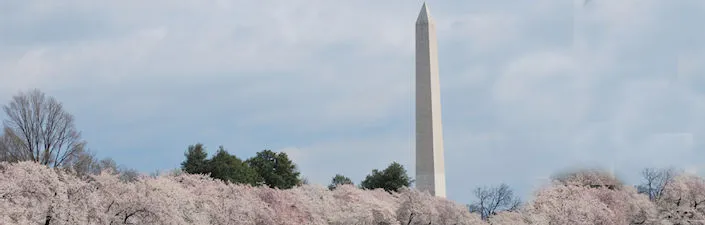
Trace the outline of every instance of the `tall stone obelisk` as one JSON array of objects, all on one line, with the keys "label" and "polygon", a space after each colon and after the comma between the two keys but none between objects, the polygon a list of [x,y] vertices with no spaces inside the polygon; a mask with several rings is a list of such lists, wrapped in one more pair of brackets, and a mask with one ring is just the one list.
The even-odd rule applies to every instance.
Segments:
[{"label": "tall stone obelisk", "polygon": [[435,30],[435,24],[429,12],[428,6],[424,3],[416,22],[416,127],[416,178],[415,185],[417,190],[424,191],[428,191],[431,195],[445,197],[446,195],[444,160],[444,152],[442,132],[440,92],[438,60],[438,53],[437,40]]}]

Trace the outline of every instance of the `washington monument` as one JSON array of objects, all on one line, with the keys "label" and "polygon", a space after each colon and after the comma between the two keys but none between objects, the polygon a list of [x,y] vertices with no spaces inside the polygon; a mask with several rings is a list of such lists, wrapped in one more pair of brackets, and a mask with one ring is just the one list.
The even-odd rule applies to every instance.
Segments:
[{"label": "washington monument", "polygon": [[415,46],[416,54],[416,156],[416,189],[423,191],[427,191],[432,195],[442,197],[446,197],[446,192],[444,162],[444,152],[442,132],[439,76],[437,38],[436,39],[435,24],[429,12],[428,6],[424,3],[417,19],[416,24]]}]

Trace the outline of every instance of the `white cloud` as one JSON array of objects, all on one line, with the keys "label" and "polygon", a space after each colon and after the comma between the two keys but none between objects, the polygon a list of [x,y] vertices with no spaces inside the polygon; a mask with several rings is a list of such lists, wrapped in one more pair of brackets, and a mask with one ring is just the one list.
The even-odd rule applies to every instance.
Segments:
[{"label": "white cloud", "polygon": [[[214,148],[220,144],[245,158],[264,147],[286,151],[312,181],[326,183],[338,171],[358,182],[374,168],[381,169],[393,160],[402,161],[413,175],[413,33],[420,2],[322,1],[149,1],[98,2],[74,0],[59,2],[28,1],[8,3],[0,12],[0,57],[0,100],[6,100],[17,91],[36,87],[58,97],[76,116],[91,146],[131,166],[146,170],[178,165],[182,150],[192,141],[202,141]],[[574,164],[616,165],[627,174],[637,175],[639,167],[656,164],[698,165],[690,159],[701,157],[705,132],[705,96],[702,61],[705,33],[696,27],[705,11],[701,1],[621,0],[617,1],[594,0],[585,5],[558,0],[510,2],[462,1],[430,2],[438,25],[444,108],[449,196],[468,203],[473,186],[507,181],[527,194],[537,178]],[[164,166],[145,163],[150,157],[130,160],[138,153],[166,159]],[[518,167],[520,171],[502,165]]]},{"label": "white cloud", "polygon": [[473,14],[458,15],[457,17],[450,17],[445,20],[439,21],[438,28],[438,33],[442,36],[449,36],[450,40],[465,41],[473,40],[474,51],[481,52],[488,52],[510,43],[517,41],[520,25],[519,18],[515,15],[508,13],[479,13]]}]

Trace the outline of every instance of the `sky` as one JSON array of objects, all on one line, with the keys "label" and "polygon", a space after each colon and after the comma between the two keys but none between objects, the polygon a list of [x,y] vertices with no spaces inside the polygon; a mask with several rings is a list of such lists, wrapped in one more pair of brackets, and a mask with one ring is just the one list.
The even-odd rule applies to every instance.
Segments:
[{"label": "sky", "polygon": [[[352,1],[296,0],[287,1],[165,0],[143,1],[100,1],[78,0],[54,1],[27,0],[23,1],[0,1],[0,100],[4,105],[18,92],[36,88],[58,99],[73,116],[90,149],[100,157],[110,157],[122,165],[147,173],[178,168],[188,145],[203,143],[212,154],[220,144],[243,160],[264,149],[286,152],[310,182],[326,186],[337,172],[358,183],[373,169],[383,169],[393,161],[403,164],[413,177],[414,171],[414,23],[423,2],[418,0]],[[556,172],[579,167],[607,168],[629,184],[639,183],[639,171],[645,167],[676,167],[695,174],[705,170],[705,33],[705,1],[699,0],[539,0],[428,0],[429,10],[437,25],[448,198],[463,203],[472,203],[474,187],[507,183],[525,199]]]}]

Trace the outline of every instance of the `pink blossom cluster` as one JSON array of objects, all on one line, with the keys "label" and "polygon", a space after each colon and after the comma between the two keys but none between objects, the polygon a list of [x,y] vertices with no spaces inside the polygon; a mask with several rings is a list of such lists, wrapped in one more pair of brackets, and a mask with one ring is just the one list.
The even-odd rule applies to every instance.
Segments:
[{"label": "pink blossom cluster", "polygon": [[180,174],[167,174],[154,177],[142,176],[132,182],[121,181],[116,174],[107,172],[87,178],[81,178],[61,169],[55,169],[30,162],[21,162],[16,164],[0,163],[0,224],[214,224],[271,225],[333,224],[342,225],[365,224],[409,224],[426,224],[431,220],[435,224],[481,224],[478,217],[468,212],[462,205],[407,189],[393,194],[380,190],[362,190],[350,185],[340,186],[332,191],[323,186],[305,185],[285,190],[229,184],[202,175]]},{"label": "pink blossom cluster", "polygon": [[178,224],[315,225],[412,225],[445,224],[462,225],[520,225],[524,224],[557,225],[593,225],[660,224],[702,224],[705,213],[705,180],[694,175],[680,175],[664,191],[663,197],[657,201],[649,201],[648,197],[627,186],[611,187],[584,185],[577,183],[556,182],[538,190],[533,199],[519,210],[501,212],[484,221],[477,215],[469,212],[466,207],[446,199],[434,197],[411,189],[404,189],[396,193],[389,193],[383,190],[363,190],[350,185],[339,186],[333,190],[318,185],[304,185],[285,190],[229,184],[202,175],[180,174],[167,174],[156,176],[142,176],[133,181],[123,181],[116,174],[107,172],[88,177],[80,177],[66,170],[51,168],[30,162],[0,163],[0,224]]}]

